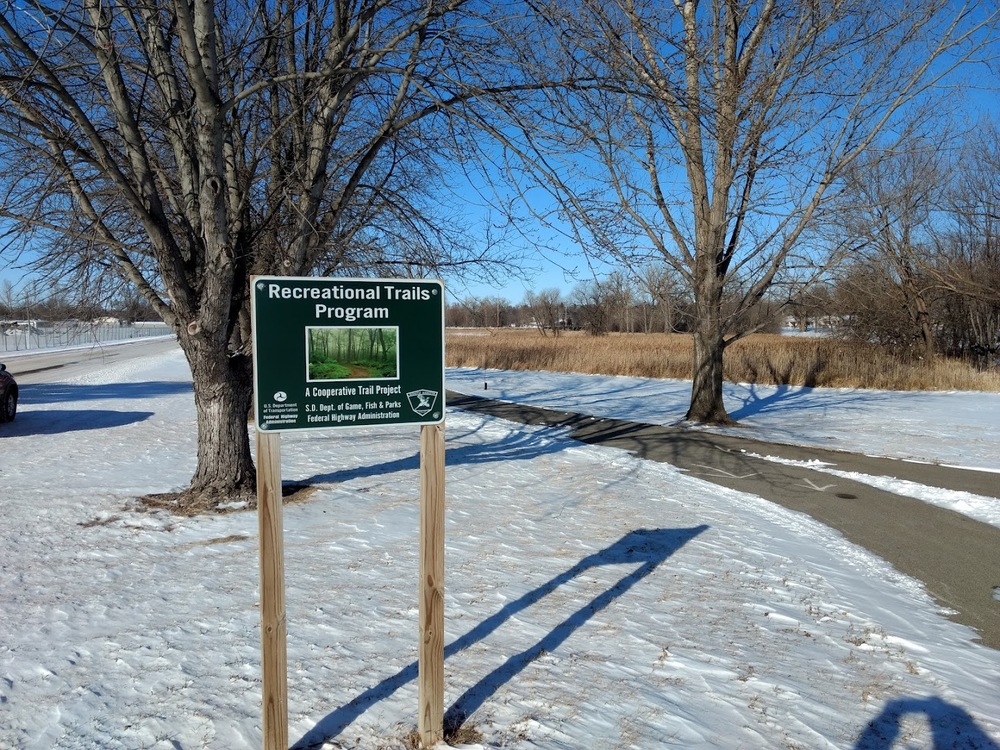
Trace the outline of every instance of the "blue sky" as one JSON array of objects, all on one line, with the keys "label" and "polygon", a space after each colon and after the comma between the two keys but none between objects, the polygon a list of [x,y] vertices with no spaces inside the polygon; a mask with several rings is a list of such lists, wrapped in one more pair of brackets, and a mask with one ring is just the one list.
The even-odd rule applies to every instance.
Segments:
[{"label": "blue sky", "polygon": [[508,278],[498,286],[483,282],[445,278],[446,288],[451,302],[469,298],[502,297],[515,304],[522,302],[527,292],[537,292],[556,288],[567,298],[576,286],[582,282],[593,279],[596,274],[599,278],[610,272],[611,268],[597,268],[577,251],[569,251],[557,258],[530,248],[525,248],[526,258],[523,271],[524,278]]},{"label": "blue sky", "polygon": [[[560,238],[558,244],[563,250],[558,256],[535,249],[528,240],[512,241],[513,249],[522,253],[526,257],[522,267],[522,278],[511,276],[494,284],[444,277],[450,303],[470,297],[477,298],[500,296],[515,304],[523,301],[526,292],[557,289],[567,298],[581,281],[605,275],[612,269],[589,262],[578,248],[574,248],[568,238]],[[988,75],[983,88],[967,90],[967,105],[963,110],[968,122],[973,123],[984,117],[996,117],[998,110],[996,88],[986,88],[986,84],[995,85]],[[452,187],[449,198],[458,210],[468,215],[470,224],[483,221],[483,194],[470,184],[463,190]],[[14,284],[16,294],[34,279],[11,263],[3,253],[0,257],[0,289],[5,281]],[[458,209],[457,203],[467,200],[466,205]],[[463,170],[464,179],[470,179],[469,174]]]}]

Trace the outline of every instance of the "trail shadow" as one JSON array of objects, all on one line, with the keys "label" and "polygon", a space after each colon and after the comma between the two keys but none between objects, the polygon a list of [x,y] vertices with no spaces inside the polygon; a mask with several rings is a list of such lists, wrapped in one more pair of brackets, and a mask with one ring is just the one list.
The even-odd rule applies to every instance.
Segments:
[{"label": "trail shadow", "polygon": [[484,413],[501,419],[535,425],[541,425],[567,430],[569,439],[586,444],[606,446],[628,451],[641,458],[669,463],[704,476],[710,480],[714,477],[736,478],[746,474],[756,474],[760,469],[738,450],[717,449],[722,438],[714,432],[611,418],[607,418],[498,401],[477,396],[465,396],[449,392],[448,406],[475,413]]},{"label": "trail shadow", "polygon": [[900,735],[902,718],[910,714],[924,715],[931,729],[934,750],[1000,750],[1000,746],[978,726],[972,716],[963,709],[936,696],[925,698],[904,697],[887,702],[879,715],[869,723],[856,742],[853,750],[890,750]]},{"label": "trail shadow", "polygon": [[[641,529],[630,532],[608,547],[584,558],[567,570],[509,603],[461,637],[447,645],[444,650],[446,659],[483,640],[498,630],[513,617],[587,570],[602,565],[639,564],[637,568],[571,614],[533,646],[509,657],[505,663],[492,671],[466,690],[447,711],[445,717],[446,730],[454,731],[504,684],[513,678],[542,653],[556,649],[591,618],[625,593],[688,542],[709,528],[706,524],[691,528],[671,529]],[[332,740],[369,708],[417,677],[418,663],[412,662],[394,675],[385,679],[326,716],[293,745],[293,750],[306,750],[320,747]]]},{"label": "trail shadow", "polygon": [[447,406],[471,413],[485,414],[491,417],[498,417],[510,421],[528,425],[567,428],[574,428],[582,421],[596,418],[556,408],[534,406],[529,404],[505,401],[482,396],[461,394],[453,391],[447,391]]}]

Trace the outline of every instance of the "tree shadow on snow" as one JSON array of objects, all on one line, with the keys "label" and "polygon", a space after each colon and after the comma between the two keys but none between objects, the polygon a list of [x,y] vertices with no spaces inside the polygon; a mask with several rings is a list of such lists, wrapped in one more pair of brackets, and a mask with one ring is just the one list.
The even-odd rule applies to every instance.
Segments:
[{"label": "tree shadow on snow", "polygon": [[19,409],[15,421],[0,426],[0,435],[7,437],[34,435],[51,435],[82,431],[97,430],[122,426],[148,420],[155,413],[146,411],[140,412],[104,410],[55,410],[23,411]]},{"label": "tree shadow on snow", "polygon": [[887,702],[880,714],[869,723],[858,739],[853,750],[890,750],[899,737],[903,718],[911,714],[925,717],[931,729],[934,750],[1000,750],[1000,746],[978,726],[972,716],[963,709],[947,702],[936,696],[924,698],[904,697]]},{"label": "tree shadow on snow", "polygon": [[[444,650],[446,659],[483,640],[498,630],[515,615],[531,606],[587,570],[604,565],[639,565],[634,570],[568,616],[539,641],[525,650],[509,656],[505,662],[465,690],[445,713],[445,733],[454,732],[503,685],[520,673],[526,666],[543,654],[555,650],[595,615],[627,592],[688,542],[709,528],[706,524],[691,528],[673,529],[641,529],[630,532],[610,546],[584,558],[572,567],[508,604],[461,637],[447,645]],[[293,750],[305,750],[319,747],[332,740],[369,708],[417,678],[418,664],[413,662],[396,674],[386,679],[324,717],[293,746]]]},{"label": "tree shadow on snow", "polygon": [[135,383],[89,384],[55,383],[24,384],[20,386],[18,414],[14,422],[3,426],[0,436],[46,435],[118,427],[147,420],[155,413],[148,411],[124,411],[105,409],[61,409],[33,410],[27,406],[100,400],[120,400],[127,401],[192,392],[191,381],[148,381]]},{"label": "tree shadow on snow", "polygon": [[[497,462],[526,461],[545,455],[561,452],[572,444],[565,432],[527,432],[513,428],[502,438],[469,445],[454,445],[454,443],[475,433],[480,428],[472,428],[459,433],[452,431],[446,436],[452,444],[447,446],[447,466],[483,464]],[[295,480],[303,484],[334,483],[404,471],[415,471],[419,469],[419,453],[385,462],[320,474]],[[336,440],[338,436],[331,436],[329,440]]]},{"label": "tree shadow on snow", "polygon": [[734,398],[742,403],[738,408],[729,410],[730,416],[737,421],[753,417],[765,412],[771,414],[792,410],[800,412],[836,410],[841,413],[855,409],[865,409],[875,404],[893,403],[891,394],[870,390],[855,389],[848,397],[843,390],[817,389],[807,386],[739,384],[726,384],[725,400],[730,404]]}]

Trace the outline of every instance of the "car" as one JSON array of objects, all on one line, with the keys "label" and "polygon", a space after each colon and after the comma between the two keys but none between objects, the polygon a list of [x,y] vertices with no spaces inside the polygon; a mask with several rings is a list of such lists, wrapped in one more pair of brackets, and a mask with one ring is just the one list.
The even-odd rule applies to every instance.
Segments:
[{"label": "car", "polygon": [[9,422],[14,419],[16,415],[18,396],[18,387],[13,375],[9,372],[4,364],[0,363],[0,422]]}]

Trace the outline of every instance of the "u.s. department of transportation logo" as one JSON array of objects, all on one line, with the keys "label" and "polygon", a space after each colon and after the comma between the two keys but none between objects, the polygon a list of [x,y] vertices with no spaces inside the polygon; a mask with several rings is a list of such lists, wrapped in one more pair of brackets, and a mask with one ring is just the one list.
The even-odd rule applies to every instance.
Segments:
[{"label": "u.s. department of transportation logo", "polygon": [[434,407],[438,393],[437,391],[422,389],[408,392],[406,395],[413,412],[420,416],[424,416],[430,412]]}]

